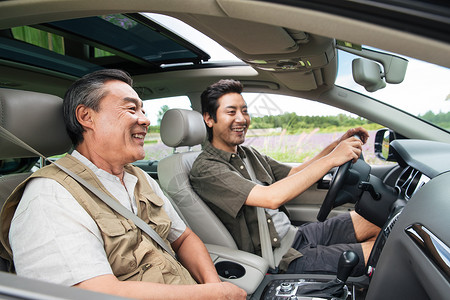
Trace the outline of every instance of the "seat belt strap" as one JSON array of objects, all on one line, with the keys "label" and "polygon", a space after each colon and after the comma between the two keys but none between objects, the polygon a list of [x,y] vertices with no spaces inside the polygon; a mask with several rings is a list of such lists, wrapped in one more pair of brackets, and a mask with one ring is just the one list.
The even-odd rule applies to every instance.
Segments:
[{"label": "seat belt strap", "polygon": [[158,234],[146,223],[140,218],[136,215],[130,211],[117,201],[102,191],[92,185],[76,174],[72,171],[60,165],[55,162],[51,162],[56,166],[66,173],[74,179],[79,183],[87,188],[111,208],[124,217],[128,219],[133,221],[136,225],[138,227],[148,235],[160,246],[167,252],[175,258],[175,256],[173,252]]},{"label": "seat belt strap", "polygon": [[270,268],[275,269],[275,263],[270,236],[270,235],[267,223],[267,219],[265,215],[265,209],[261,207],[257,207],[256,209],[257,211],[258,223],[261,247],[262,257],[266,259]]},{"label": "seat belt strap", "polygon": [[[267,221],[265,209],[261,207],[256,207],[257,216],[259,232],[261,248],[262,257],[267,261],[270,268],[275,269],[276,267],[275,262],[274,253],[272,249],[272,245],[268,226]],[[248,172],[253,182],[258,182],[254,174],[254,170],[247,157],[242,159],[248,170]]]},{"label": "seat belt strap", "polygon": [[92,185],[76,174],[72,171],[50,160],[0,125],[0,136],[34,153],[49,162],[52,163],[79,183],[87,188],[111,208],[124,217],[133,221],[136,225],[138,227],[153,239],[156,243],[173,257],[175,258],[175,254],[173,252],[158,234],[145,222],[114,199],[102,191]]}]

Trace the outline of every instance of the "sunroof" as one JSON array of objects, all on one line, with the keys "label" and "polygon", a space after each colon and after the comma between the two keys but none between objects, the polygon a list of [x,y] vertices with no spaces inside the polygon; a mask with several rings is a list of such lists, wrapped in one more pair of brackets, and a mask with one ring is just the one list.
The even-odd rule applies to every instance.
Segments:
[{"label": "sunroof", "polygon": [[67,20],[28,26],[12,28],[10,36],[5,38],[1,38],[0,51],[0,58],[71,75],[81,76],[96,69],[107,68],[122,68],[133,75],[143,73],[162,71],[161,64],[165,69],[172,64],[186,64],[195,65],[207,61],[210,57],[207,53],[187,41],[166,28],[139,14],[115,14],[110,15]]}]

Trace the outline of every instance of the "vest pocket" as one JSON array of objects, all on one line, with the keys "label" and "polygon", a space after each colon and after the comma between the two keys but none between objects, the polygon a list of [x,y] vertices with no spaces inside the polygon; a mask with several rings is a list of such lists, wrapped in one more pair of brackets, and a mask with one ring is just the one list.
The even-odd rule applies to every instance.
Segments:
[{"label": "vest pocket", "polygon": [[138,262],[150,264],[152,267],[148,269],[145,273],[143,280],[147,281],[149,277],[150,278],[161,276],[163,279],[163,283],[179,282],[181,268],[178,262],[174,261],[172,257],[163,250],[156,246],[154,242],[151,241],[144,236],[141,242],[134,252],[136,258]]},{"label": "vest pocket", "polygon": [[156,232],[164,239],[166,239],[170,230],[171,226],[171,220],[167,215],[163,207],[164,201],[154,193],[144,192],[140,194],[139,201],[143,214],[142,218],[145,222],[149,223]]},{"label": "vest pocket", "polygon": [[140,274],[140,278],[139,280],[143,281],[161,283],[165,283],[165,281],[162,273],[160,268],[151,264],[145,264],[139,269],[141,269]]},{"label": "vest pocket", "polygon": [[116,219],[118,218],[113,215],[104,214],[100,214],[95,218],[97,222],[97,223],[100,228],[101,232],[102,232],[108,236],[112,237],[117,236],[124,235],[127,230],[125,228],[121,221],[122,220]]},{"label": "vest pocket", "polygon": [[159,283],[164,283],[164,279],[162,275],[162,273],[159,267],[155,266],[150,263],[146,263],[130,273],[119,277],[117,278],[121,281],[145,281]]},{"label": "vest pocket", "polygon": [[100,213],[96,217],[96,221],[101,231],[104,242],[104,246],[107,257],[114,273],[118,278],[127,274],[129,274],[135,270],[139,264],[133,254],[133,250],[138,243],[138,236],[136,227],[129,224],[127,220],[118,218],[114,215]]}]

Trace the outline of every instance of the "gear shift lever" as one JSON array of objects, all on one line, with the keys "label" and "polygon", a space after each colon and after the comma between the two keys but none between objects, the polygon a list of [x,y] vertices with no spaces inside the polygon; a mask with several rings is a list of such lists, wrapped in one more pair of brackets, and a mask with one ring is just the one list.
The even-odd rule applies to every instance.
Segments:
[{"label": "gear shift lever", "polygon": [[337,276],[337,280],[344,283],[346,282],[349,276],[354,268],[359,262],[359,258],[357,254],[353,251],[347,251],[343,252],[340,258],[338,263]]},{"label": "gear shift lever", "polygon": [[298,288],[297,295],[307,296],[322,297],[334,297],[343,298],[347,297],[344,294],[347,289],[346,287],[344,288],[346,282],[353,269],[359,262],[359,258],[357,254],[353,251],[346,251],[342,253],[342,254],[338,262],[337,277],[329,282],[321,283],[315,283],[308,285],[303,286]]}]

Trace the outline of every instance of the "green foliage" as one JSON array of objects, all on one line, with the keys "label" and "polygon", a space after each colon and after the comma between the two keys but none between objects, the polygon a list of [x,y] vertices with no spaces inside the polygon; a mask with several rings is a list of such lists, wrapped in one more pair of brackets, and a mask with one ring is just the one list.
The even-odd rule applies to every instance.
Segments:
[{"label": "green foliage", "polygon": [[303,162],[315,156],[320,151],[316,151],[304,152],[299,153],[295,151],[289,151],[289,149],[266,149],[266,151],[263,151],[264,154],[280,162]]},{"label": "green foliage", "polygon": [[23,26],[21,27],[16,27],[11,29],[13,34],[14,38],[52,51],[64,55],[65,52],[64,47],[64,42],[63,37],[58,35],[47,32],[34,28],[27,26]]},{"label": "green foliage", "polygon": [[146,132],[151,133],[160,133],[160,127],[159,125],[155,125],[155,126],[152,125],[148,127],[148,131]]},{"label": "green foliage", "polygon": [[113,54],[105,50],[100,49],[96,48],[94,48],[94,57],[96,58],[110,56],[115,56],[115,54]]},{"label": "green foliage", "polygon": [[112,14],[108,15],[104,15],[99,17],[113,24],[126,30],[128,30],[134,28],[138,23],[132,19],[122,14]]},{"label": "green foliage", "polygon": [[255,129],[280,128],[286,129],[288,134],[299,134],[303,132],[309,132],[316,128],[320,128],[320,132],[332,132],[346,130],[349,128],[361,126],[367,129],[373,130],[383,127],[360,117],[354,117],[342,114],[335,116],[299,116],[294,113],[284,113],[283,115],[256,117],[252,118],[251,124],[250,128]]},{"label": "green foliage", "polygon": [[439,112],[438,114],[434,114],[432,111],[428,111],[423,115],[419,115],[419,117],[436,125],[442,128],[449,129],[450,129],[450,112],[445,113]]},{"label": "green foliage", "polygon": [[[257,129],[280,128],[286,129],[288,134],[299,134],[303,132],[310,132],[316,128],[320,128],[319,132],[324,133],[343,131],[347,130],[349,128],[361,126],[369,130],[376,130],[384,127],[361,117],[353,117],[345,114],[341,114],[334,116],[298,116],[294,113],[285,113],[282,115],[273,115],[261,117],[253,117],[252,119],[250,129]],[[442,128],[450,129],[450,112],[436,114],[429,110],[426,114],[417,116]]]},{"label": "green foliage", "polygon": [[158,142],[158,140],[147,140],[143,143],[148,144],[157,144]]},{"label": "green foliage", "polygon": [[161,123],[162,118],[166,111],[170,109],[171,108],[167,105],[162,105],[164,106],[161,106],[159,111],[158,112],[158,117],[157,122],[159,126]]},{"label": "green foliage", "polygon": [[[47,49],[56,53],[63,55],[65,55],[64,41],[64,37],[59,35],[31,27],[27,26],[23,26],[19,27],[15,27],[11,29],[14,38],[42,48]],[[92,47],[94,50],[94,58],[109,56],[113,56],[115,55],[105,50],[100,49]]]}]

